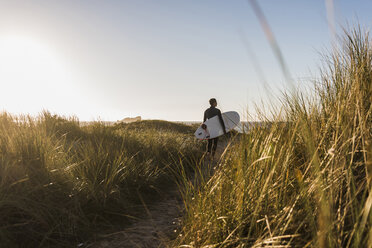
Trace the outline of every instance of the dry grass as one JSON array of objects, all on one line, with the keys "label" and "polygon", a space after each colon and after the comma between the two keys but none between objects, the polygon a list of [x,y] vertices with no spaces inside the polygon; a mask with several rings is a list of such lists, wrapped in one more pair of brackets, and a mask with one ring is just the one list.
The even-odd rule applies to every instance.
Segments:
[{"label": "dry grass", "polygon": [[106,126],[100,122],[81,127],[76,119],[65,119],[46,112],[35,118],[24,116],[12,116],[6,113],[0,114],[0,247],[71,247],[117,224],[126,225],[132,220],[131,216],[139,211],[143,202],[148,203],[157,199],[158,194],[174,183],[174,167],[187,166],[200,156],[200,145],[193,139],[190,127],[179,124],[172,125],[162,121],[139,123],[142,128],[135,128],[131,125]]},{"label": "dry grass", "polygon": [[284,107],[270,125],[256,128],[242,137],[238,144],[229,149],[215,174],[198,188],[184,183],[186,211],[183,223],[183,231],[172,246],[177,247],[372,247],[372,191],[371,184],[372,162],[372,111],[371,107],[372,89],[372,52],[371,39],[359,29],[346,34],[342,47],[328,58],[328,66],[322,70],[322,79],[315,83],[315,91],[311,94],[292,93],[283,97]]}]

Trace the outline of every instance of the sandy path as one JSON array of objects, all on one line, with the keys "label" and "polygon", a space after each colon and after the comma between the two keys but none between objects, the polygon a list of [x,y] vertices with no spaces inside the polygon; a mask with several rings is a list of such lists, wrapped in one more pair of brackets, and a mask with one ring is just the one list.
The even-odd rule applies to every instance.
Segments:
[{"label": "sandy path", "polygon": [[[173,189],[166,193],[163,199],[151,204],[146,210],[146,213],[136,222],[120,231],[102,237],[102,240],[87,246],[90,248],[139,248],[155,248],[166,247],[166,243],[175,239],[178,234],[180,228],[180,224],[184,208],[180,193],[178,189]],[[217,152],[215,157],[219,157],[228,143],[223,141],[219,142]],[[217,162],[217,160],[213,161],[213,162],[206,160],[204,164],[205,168],[213,168]]]},{"label": "sandy path", "polygon": [[130,226],[125,228],[122,230],[102,237],[103,240],[89,246],[87,247],[96,248],[117,248],[151,248],[164,247],[164,244],[175,238],[178,233],[178,229],[180,225],[180,220],[182,216],[183,208],[183,203],[178,190],[167,192],[163,199],[156,202],[146,208],[146,213]]}]

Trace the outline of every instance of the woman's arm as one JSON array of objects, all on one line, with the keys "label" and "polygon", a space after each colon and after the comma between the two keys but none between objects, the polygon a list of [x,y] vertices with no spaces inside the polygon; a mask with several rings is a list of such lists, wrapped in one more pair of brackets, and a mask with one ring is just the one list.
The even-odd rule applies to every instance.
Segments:
[{"label": "woman's arm", "polygon": [[226,130],[225,125],[223,120],[222,115],[220,110],[218,110],[218,115],[221,125],[223,129],[224,134],[226,134]]}]

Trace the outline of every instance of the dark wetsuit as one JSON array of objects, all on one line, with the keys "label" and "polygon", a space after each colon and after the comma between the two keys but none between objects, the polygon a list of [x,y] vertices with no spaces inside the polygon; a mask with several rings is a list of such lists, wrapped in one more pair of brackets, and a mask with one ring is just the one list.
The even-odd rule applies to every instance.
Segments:
[{"label": "dark wetsuit", "polygon": [[[205,110],[204,114],[203,123],[208,119],[209,119],[215,116],[218,116],[223,130],[226,130],[225,127],[222,117],[221,112],[218,108],[211,106],[211,107],[206,110]],[[208,142],[207,151],[209,154],[212,150],[212,156],[214,155],[216,150],[218,141],[218,137],[212,139],[208,139]]]}]

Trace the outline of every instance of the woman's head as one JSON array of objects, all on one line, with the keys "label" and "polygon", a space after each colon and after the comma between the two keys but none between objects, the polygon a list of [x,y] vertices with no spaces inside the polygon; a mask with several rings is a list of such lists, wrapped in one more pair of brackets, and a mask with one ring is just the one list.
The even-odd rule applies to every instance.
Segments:
[{"label": "woman's head", "polygon": [[216,107],[217,106],[217,102],[215,98],[211,98],[209,101],[209,102],[212,107]]}]

